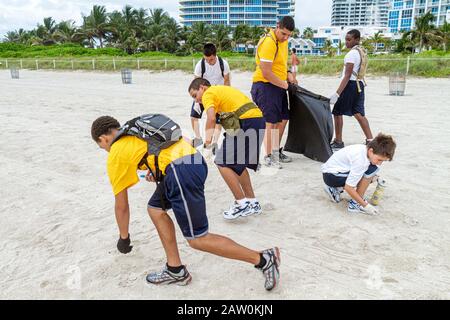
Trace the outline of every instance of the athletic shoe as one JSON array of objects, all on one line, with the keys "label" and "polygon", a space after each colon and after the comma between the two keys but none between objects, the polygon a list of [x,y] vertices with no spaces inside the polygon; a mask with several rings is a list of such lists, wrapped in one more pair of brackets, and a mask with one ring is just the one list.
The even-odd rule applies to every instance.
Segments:
[{"label": "athletic shoe", "polygon": [[331,146],[330,144],[331,148],[336,150],[344,148],[345,144],[344,146],[344,142],[337,142],[335,139],[331,144]]},{"label": "athletic shoe", "polygon": [[250,210],[245,212],[246,213],[241,215],[243,216],[256,215],[258,215],[262,213],[262,208],[259,202],[257,201],[253,203],[250,203]]},{"label": "athletic shoe", "polygon": [[288,156],[284,153],[283,152],[283,148],[280,148],[279,151],[279,162],[283,163],[287,163],[292,162],[292,158]]},{"label": "athletic shoe", "polygon": [[191,275],[187,270],[185,266],[181,272],[177,274],[170,272],[167,268],[166,264],[162,270],[163,271],[150,273],[146,277],[147,283],[152,284],[158,285],[163,284],[175,284],[180,286],[184,286],[190,283],[192,279]]},{"label": "athletic shoe", "polygon": [[279,169],[283,168],[282,167],[279,161],[280,160],[276,158],[271,154],[264,157],[264,165],[267,167]]},{"label": "athletic shoe", "polygon": [[336,188],[325,185],[324,188],[325,191],[328,195],[331,201],[336,202],[334,203],[339,203],[341,200],[340,195],[340,191]]},{"label": "athletic shoe", "polygon": [[350,213],[365,213],[362,209],[360,205],[355,201],[352,199],[351,199],[348,204],[347,212],[348,211]]},{"label": "athletic shoe", "polygon": [[223,212],[223,217],[228,220],[232,220],[237,218],[241,216],[246,216],[250,214],[251,214],[251,209],[250,202],[246,202],[246,204],[242,206],[240,205],[236,202],[234,202],[234,203],[230,208],[229,210]]},{"label": "athletic shoe", "polygon": [[279,249],[276,247],[269,249],[263,251],[262,254],[266,261],[265,266],[261,270],[265,278],[265,289],[269,291],[275,288],[279,283],[280,276],[279,267],[281,262]]}]

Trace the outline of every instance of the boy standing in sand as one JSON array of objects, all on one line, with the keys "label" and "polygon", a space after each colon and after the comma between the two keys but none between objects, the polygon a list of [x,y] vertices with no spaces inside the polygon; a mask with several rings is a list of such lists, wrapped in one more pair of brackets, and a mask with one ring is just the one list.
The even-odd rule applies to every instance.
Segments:
[{"label": "boy standing in sand", "polygon": [[[196,65],[194,72],[195,78],[203,78],[209,81],[213,85],[223,85],[230,86],[230,68],[228,62],[217,55],[217,50],[215,45],[211,43],[204,44],[203,57]],[[194,101],[191,108],[191,122],[195,137],[193,141],[193,146],[196,147],[201,146],[203,143],[200,132],[199,119],[201,119],[204,109],[203,105]],[[221,126],[217,120],[214,134],[213,141],[217,142],[221,132]]]},{"label": "boy standing in sand", "polygon": [[290,87],[289,84],[294,82],[292,75],[288,69],[288,59],[289,55],[288,44],[288,40],[295,28],[295,23],[293,18],[289,16],[285,16],[278,23],[276,28],[271,30],[260,39],[256,51],[256,69],[253,76],[251,92],[252,98],[256,105],[262,110],[266,124],[266,130],[264,140],[265,151],[264,164],[269,167],[280,169],[282,167],[280,163],[287,163],[293,160],[283,152],[283,148],[280,145],[289,117],[288,98],[287,91]]},{"label": "boy standing in sand", "polygon": [[348,31],[345,39],[346,47],[351,50],[345,55],[344,62],[344,68],[342,74],[340,86],[337,90],[330,98],[330,104],[334,104],[333,112],[335,127],[335,138],[331,146],[335,150],[343,148],[344,144],[342,136],[343,126],[343,115],[350,116],[354,116],[357,120],[363,131],[366,137],[366,144],[373,138],[367,118],[365,116],[365,111],[364,102],[365,98],[364,87],[365,85],[363,79],[360,79],[359,76],[361,69],[365,75],[365,70],[359,68],[366,68],[367,64],[367,56],[364,50],[359,46],[360,38],[360,32],[355,29]]},{"label": "boy standing in sand", "polygon": [[279,273],[280,255],[277,247],[258,252],[242,246],[230,239],[220,235],[209,233],[204,192],[204,186],[207,175],[207,166],[201,154],[194,149],[189,142],[182,138],[165,149],[161,150],[156,160],[154,155],[150,154],[148,142],[137,137],[126,135],[115,141],[120,128],[119,121],[109,116],[102,116],[94,121],[91,128],[91,136],[100,148],[108,152],[107,170],[115,198],[115,213],[120,235],[117,245],[118,250],[124,254],[129,253],[132,249],[130,242],[129,226],[130,210],[128,200],[128,189],[139,181],[137,170],[146,168],[140,166],[143,162],[148,166],[149,172],[145,178],[149,181],[155,181],[153,174],[158,166],[163,176],[163,180],[158,185],[148,204],[148,213],[156,228],[166,254],[167,261],[161,272],[153,272],[147,275],[146,279],[149,284],[168,284],[187,285],[191,280],[191,276],[181,261],[177,245],[174,224],[167,213],[167,209],[172,209],[178,224],[185,238],[192,248],[228,258],[243,261],[252,264],[262,272],[265,278],[265,290],[271,290],[277,286],[279,281]]},{"label": "boy standing in sand", "polygon": [[352,145],[341,149],[333,154],[325,164],[321,167],[325,184],[325,191],[333,202],[337,203],[341,201],[340,193],[344,190],[350,195],[351,199],[348,204],[348,212],[353,213],[377,214],[379,211],[365,200],[364,195],[373,178],[379,171],[379,166],[385,161],[392,161],[396,148],[396,144],[391,136],[380,134],[367,145]]},{"label": "boy standing in sand", "polygon": [[[215,162],[223,178],[232,192],[235,199],[229,210],[223,212],[224,219],[235,219],[239,217],[262,213],[262,209],[254,193],[247,168],[258,171],[260,149],[264,135],[265,123],[260,110],[250,99],[237,89],[227,86],[213,86],[205,79],[198,78],[193,80],[188,90],[190,95],[199,103],[203,103],[207,115],[205,144],[204,148],[214,148],[212,135],[217,115],[221,117],[221,122],[226,132],[221,147],[216,151]],[[236,122],[239,126],[237,133],[231,132],[222,118],[224,114],[236,116]]]}]

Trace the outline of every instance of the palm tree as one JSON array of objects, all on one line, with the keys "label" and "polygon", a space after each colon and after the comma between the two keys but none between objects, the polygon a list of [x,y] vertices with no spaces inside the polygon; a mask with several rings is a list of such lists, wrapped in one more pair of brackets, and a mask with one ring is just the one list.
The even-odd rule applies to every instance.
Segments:
[{"label": "palm tree", "polygon": [[210,26],[207,24],[203,22],[197,22],[192,25],[190,34],[188,36],[187,42],[191,50],[201,51],[205,43],[210,42],[212,37],[211,30]]},{"label": "palm tree", "polygon": [[336,49],[333,45],[331,41],[327,39],[327,41],[326,39],[323,47],[322,50],[324,52],[330,57],[334,56]]},{"label": "palm tree", "polygon": [[111,27],[108,21],[108,18],[105,6],[94,5],[89,15],[85,20],[85,28],[90,30],[90,34],[94,35],[96,39],[98,39],[100,44],[100,48],[103,48],[103,42],[106,37],[107,33],[111,31]]},{"label": "palm tree", "polygon": [[56,42],[54,38],[54,34],[56,30],[56,24],[55,20],[51,17],[47,17],[43,19],[43,24],[38,24],[36,29],[34,30],[32,39],[29,40],[34,44],[39,44],[48,45],[55,44]]},{"label": "palm tree", "polygon": [[179,42],[183,39],[182,29],[181,28],[176,21],[172,18],[168,18],[164,25],[166,36],[166,49],[170,52],[175,52],[179,46]]},{"label": "palm tree", "polygon": [[377,31],[369,40],[373,48],[373,51],[376,53],[378,50],[378,45],[383,43],[383,44],[385,43],[384,39],[383,34],[381,31]]},{"label": "palm tree", "polygon": [[313,29],[310,27],[306,27],[303,31],[302,38],[307,39],[313,39],[314,33]]},{"label": "palm tree", "polygon": [[258,44],[259,41],[263,35],[264,35],[265,31],[263,27],[256,26],[252,26],[248,31],[248,39],[246,43],[253,46],[254,50]]},{"label": "palm tree", "polygon": [[54,38],[57,42],[61,43],[70,42],[75,42],[77,29],[75,25],[75,22],[71,20],[66,20],[68,21],[62,21],[56,25],[56,30],[54,34]]},{"label": "palm tree", "polygon": [[405,33],[410,37],[413,42],[415,42],[419,52],[421,52],[425,47],[429,47],[433,45],[442,41],[442,38],[437,31],[437,30],[433,23],[435,16],[429,11],[422,16],[415,18],[415,28]]},{"label": "palm tree", "polygon": [[446,21],[443,22],[445,23],[441,26],[440,30],[442,33],[442,39],[443,37],[442,46],[444,51],[446,52],[448,49],[450,45],[450,24]]},{"label": "palm tree", "polygon": [[227,26],[220,24],[216,25],[213,25],[212,30],[212,36],[211,40],[216,46],[219,52],[230,48],[231,46],[231,40],[229,36],[230,34],[230,28]]},{"label": "palm tree", "polygon": [[248,41],[250,37],[250,28],[248,25],[244,24],[239,24],[234,28],[232,37],[233,39],[233,46],[236,47],[241,44],[244,44],[246,52],[248,53]]},{"label": "palm tree", "polygon": [[291,37],[296,39],[297,38],[299,37],[300,33],[299,29],[298,28],[294,28],[294,29],[291,34]]},{"label": "palm tree", "polygon": [[18,35],[16,31],[8,31],[6,34],[5,38],[5,42],[17,43],[18,41]]}]

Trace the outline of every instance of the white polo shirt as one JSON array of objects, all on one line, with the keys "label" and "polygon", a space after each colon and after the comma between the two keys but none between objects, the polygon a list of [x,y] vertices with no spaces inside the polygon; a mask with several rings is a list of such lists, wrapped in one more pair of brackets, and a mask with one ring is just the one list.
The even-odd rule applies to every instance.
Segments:
[{"label": "white polo shirt", "polygon": [[[341,79],[343,79],[345,75],[345,64],[349,63],[353,63],[354,64],[353,71],[357,73],[359,72],[361,62],[361,58],[359,53],[356,49],[352,49],[345,55],[344,60],[344,67],[342,73]],[[353,73],[350,78],[350,80],[355,80],[357,79],[355,75]]]},{"label": "white polo shirt", "polygon": [[347,176],[346,184],[352,187],[356,187],[366,171],[367,171],[370,165],[370,161],[367,155],[367,146],[365,145],[358,144],[345,147],[336,152],[330,157],[326,163],[321,166],[322,173],[330,173],[339,176]]},{"label": "white polo shirt", "polygon": [[[209,81],[211,85],[224,85],[224,77],[222,76],[222,72],[220,67],[220,63],[218,57],[217,57],[215,65],[211,65],[205,61],[205,72],[203,76],[203,78]],[[201,59],[197,64],[195,68],[194,73],[196,77],[200,77],[202,76]],[[223,59],[224,69],[223,75],[227,75],[230,73],[230,69],[229,65],[226,60]]]}]

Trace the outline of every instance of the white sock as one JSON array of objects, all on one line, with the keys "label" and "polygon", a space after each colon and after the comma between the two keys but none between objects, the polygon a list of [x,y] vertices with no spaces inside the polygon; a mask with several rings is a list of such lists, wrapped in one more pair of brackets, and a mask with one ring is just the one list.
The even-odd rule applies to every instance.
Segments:
[{"label": "white sock", "polygon": [[240,206],[244,206],[248,200],[245,198],[244,198],[240,200],[236,200],[236,201]]},{"label": "white sock", "polygon": [[256,198],[247,198],[247,202],[248,201],[252,204],[256,204],[254,203],[258,202]]}]

